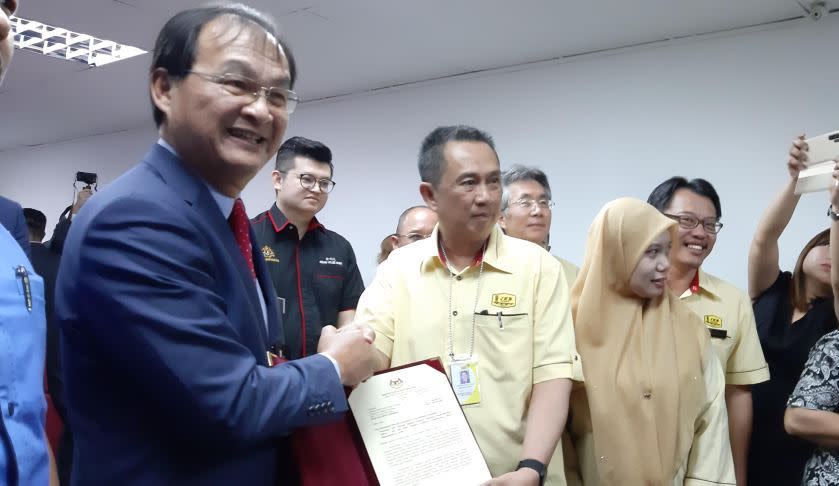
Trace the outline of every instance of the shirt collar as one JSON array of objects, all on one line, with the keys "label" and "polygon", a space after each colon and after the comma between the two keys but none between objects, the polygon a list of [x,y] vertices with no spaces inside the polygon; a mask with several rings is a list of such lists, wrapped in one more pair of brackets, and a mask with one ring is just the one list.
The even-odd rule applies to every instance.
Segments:
[{"label": "shirt collar", "polygon": [[[235,202],[236,198],[232,198],[220,193],[211,186],[202,180],[202,182],[207,188],[226,220],[230,218]],[[173,147],[161,137],[156,143],[177,157],[179,157],[177,153]]]},{"label": "shirt collar", "polygon": [[161,137],[157,140],[157,144],[164,148],[171,153],[177,157],[179,157],[174,147],[167,142]]},{"label": "shirt collar", "polygon": [[[290,223],[287,218],[275,202],[268,212],[268,217],[276,233],[278,233],[286,228]],[[315,216],[310,221],[306,232],[308,232],[318,228],[326,229],[318,220]]]},{"label": "shirt collar", "polygon": [[[512,273],[511,266],[505,262],[504,253],[504,240],[506,237],[498,226],[494,225],[489,237],[486,248],[483,254],[483,263],[505,273]],[[422,256],[423,268],[430,269],[435,264],[445,268],[445,263],[440,252],[437,243],[439,236],[439,224],[436,224],[429,238],[416,244],[424,244],[425,246],[422,251]],[[480,254],[476,258],[475,263],[480,263]]]},{"label": "shirt collar", "polygon": [[716,285],[713,279],[711,279],[707,273],[703,272],[700,267],[697,271],[689,287],[681,297],[683,298],[700,292],[704,292],[716,297],[720,296],[719,290]]},{"label": "shirt collar", "polygon": [[205,182],[203,183],[207,188],[223,215],[224,215],[225,219],[229,219],[233,209],[236,199],[236,198],[229,197],[216,191],[214,188]]}]

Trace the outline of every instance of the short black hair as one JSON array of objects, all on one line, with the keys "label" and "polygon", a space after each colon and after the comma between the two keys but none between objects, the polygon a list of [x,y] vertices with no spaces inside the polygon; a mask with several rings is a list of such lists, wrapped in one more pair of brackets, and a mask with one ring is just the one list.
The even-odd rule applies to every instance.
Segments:
[{"label": "short black hair", "polygon": [[497,160],[499,160],[492,137],[485,132],[473,127],[464,125],[442,126],[435,129],[425,137],[421,146],[418,161],[419,172],[422,182],[427,182],[436,188],[439,184],[445,168],[444,148],[447,143],[453,141],[468,141],[485,143],[490,146],[495,154]]},{"label": "short black hair", "polygon": [[676,191],[680,189],[687,189],[696,194],[710,199],[714,206],[716,211],[716,220],[721,219],[722,213],[720,199],[713,185],[705,179],[697,178],[689,180],[680,176],[676,176],[668,179],[657,186],[649,195],[647,202],[662,212],[668,207]]},{"label": "short black hair", "polygon": [[[293,89],[296,76],[296,64],[290,48],[282,36],[275,22],[267,15],[257,10],[239,3],[226,3],[217,5],[190,9],[179,12],[166,23],[158,35],[154,48],[150,74],[159,68],[165,69],[171,79],[182,80],[192,68],[195,62],[198,38],[203,28],[218,17],[227,16],[239,22],[242,27],[255,26],[264,30],[267,38],[275,38],[284,53],[288,64],[290,73],[289,88]],[[158,128],[163,123],[165,116],[152,102],[154,120]]]},{"label": "short black hair", "polygon": [[40,240],[44,239],[47,219],[44,213],[38,210],[31,208],[24,208],[23,212],[26,223],[31,239],[35,239]]},{"label": "short black hair", "polygon": [[282,172],[286,172],[294,168],[294,161],[295,157],[300,156],[308,158],[318,162],[328,164],[330,168],[330,177],[335,169],[332,162],[332,152],[326,145],[320,142],[303,137],[295,136],[285,141],[281,146],[277,154],[276,159],[275,170]]}]

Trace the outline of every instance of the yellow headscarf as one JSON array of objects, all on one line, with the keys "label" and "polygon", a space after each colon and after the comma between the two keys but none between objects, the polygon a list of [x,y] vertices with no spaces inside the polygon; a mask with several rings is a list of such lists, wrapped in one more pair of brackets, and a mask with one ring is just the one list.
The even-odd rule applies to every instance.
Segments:
[{"label": "yellow headscarf", "polygon": [[702,373],[702,358],[708,339],[707,332],[697,317],[667,289],[661,297],[648,300],[636,296],[629,287],[630,278],[637,264],[653,240],[664,231],[673,230],[675,222],[640,200],[625,198],[610,202],[600,211],[589,231],[585,259],[572,291],[572,311],[575,327],[577,348],[582,358],[585,385],[574,392],[587,394],[599,480],[600,485],[670,485],[683,459],[688,455],[694,433],[694,423],[704,402],[705,391]]}]

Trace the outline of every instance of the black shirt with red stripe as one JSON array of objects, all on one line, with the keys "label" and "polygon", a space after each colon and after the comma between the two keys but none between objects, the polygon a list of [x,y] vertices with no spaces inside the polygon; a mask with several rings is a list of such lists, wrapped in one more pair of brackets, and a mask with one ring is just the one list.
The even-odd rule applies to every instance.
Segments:
[{"label": "black shirt with red stripe", "polygon": [[285,341],[283,352],[288,359],[295,359],[316,353],[322,327],[326,325],[336,325],[338,312],[355,309],[364,287],[353,249],[344,237],[326,228],[314,217],[301,240],[297,230],[274,203],[270,209],[251,220],[258,245],[261,249],[275,288],[282,317]]}]

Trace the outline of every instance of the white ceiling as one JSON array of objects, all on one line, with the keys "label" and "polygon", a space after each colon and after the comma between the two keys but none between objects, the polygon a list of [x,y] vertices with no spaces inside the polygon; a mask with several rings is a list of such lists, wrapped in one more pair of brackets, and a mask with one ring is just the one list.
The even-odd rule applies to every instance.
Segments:
[{"label": "white ceiling", "polygon": [[[298,62],[299,78],[296,88],[307,101],[447,76],[567,56],[592,51],[749,26],[803,16],[804,11],[796,0],[601,0],[596,1],[532,0],[425,0],[414,2],[394,0],[249,0],[250,5],[273,14],[283,26]],[[82,65],[18,51],[0,94],[0,151],[134,128],[152,123],[145,81],[150,55],[90,70]],[[20,0],[19,16],[151,50],[158,30],[175,11],[205,3],[199,0]]]}]

